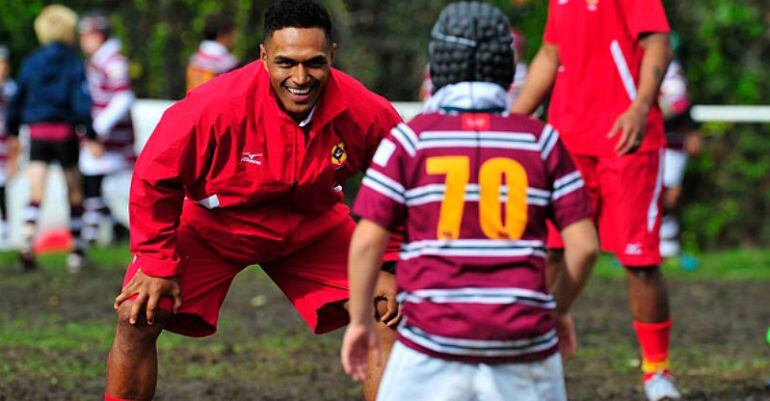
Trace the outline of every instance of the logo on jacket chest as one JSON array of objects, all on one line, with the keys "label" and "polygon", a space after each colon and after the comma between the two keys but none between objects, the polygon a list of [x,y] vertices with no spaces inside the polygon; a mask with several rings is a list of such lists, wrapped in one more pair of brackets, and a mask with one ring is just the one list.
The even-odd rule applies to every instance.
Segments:
[{"label": "logo on jacket chest", "polygon": [[241,157],[240,162],[245,163],[247,163],[255,165],[262,165],[262,158],[263,154],[259,153],[243,152]]},{"label": "logo on jacket chest", "polygon": [[332,147],[331,154],[331,162],[336,169],[341,168],[347,160],[347,155],[346,148],[344,142],[340,142]]}]

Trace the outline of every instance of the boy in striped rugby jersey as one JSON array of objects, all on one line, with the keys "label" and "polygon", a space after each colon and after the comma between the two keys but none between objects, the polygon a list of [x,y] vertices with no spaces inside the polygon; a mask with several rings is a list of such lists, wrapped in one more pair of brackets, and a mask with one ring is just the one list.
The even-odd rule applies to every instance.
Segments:
[{"label": "boy in striped rugby jersey", "polygon": [[83,175],[84,208],[82,238],[90,246],[96,242],[102,218],[108,218],[113,228],[114,240],[118,239],[127,229],[118,222],[107,205],[102,188],[103,181],[109,176],[132,169],[136,156],[134,150],[134,131],[130,113],[135,97],[131,87],[128,59],[123,55],[121,42],[113,36],[109,18],[103,14],[95,12],[83,17],[79,23],[80,45],[87,58],[86,73],[93,102],[92,113],[94,130],[98,136],[93,140],[85,141],[85,146],[81,149],[79,167]]},{"label": "boy in striped rugby jersey", "polygon": [[[580,176],[552,128],[526,116],[506,114],[506,101],[514,66],[507,19],[488,3],[455,3],[444,9],[433,29],[430,50],[431,73],[436,90],[423,113],[407,124],[400,124],[379,144],[355,204],[354,213],[362,218],[352,238],[349,261],[351,323],[345,335],[341,353],[344,369],[357,380],[365,377],[367,350],[378,345],[370,299],[377,278],[378,262],[392,229],[405,223],[409,242],[403,245],[397,270],[397,283],[404,316],[378,395],[378,400],[567,400],[560,357],[574,353],[574,335],[568,311],[593,266],[598,250],[597,236],[591,221],[592,211]],[[545,265],[546,218],[555,221],[566,241],[567,268],[555,281],[552,295],[546,285]]]}]

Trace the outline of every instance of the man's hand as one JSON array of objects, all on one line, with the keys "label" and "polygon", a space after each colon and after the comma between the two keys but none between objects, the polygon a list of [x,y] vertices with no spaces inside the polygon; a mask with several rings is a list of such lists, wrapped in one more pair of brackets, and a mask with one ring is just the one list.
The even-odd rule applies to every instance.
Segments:
[{"label": "man's hand", "polygon": [[632,104],[624,113],[619,116],[609,133],[607,138],[614,138],[619,131],[621,135],[614,149],[620,155],[629,154],[635,152],[641,144],[646,127],[646,120],[649,110],[648,108]]},{"label": "man's hand", "polygon": [[341,351],[341,361],[345,372],[357,381],[361,381],[365,380],[367,371],[367,361],[370,349],[373,353],[374,362],[379,365],[382,361],[382,357],[379,342],[379,336],[373,324],[372,320],[366,323],[351,323],[347,328],[343,340]]},{"label": "man's hand", "polygon": [[554,313],[554,316],[556,327],[559,343],[559,350],[563,360],[565,360],[575,355],[577,346],[576,343],[576,338],[573,321],[570,314],[566,313],[567,314]]},{"label": "man's hand", "polygon": [[146,304],[146,318],[148,325],[153,325],[159,301],[163,296],[170,295],[174,300],[173,313],[176,313],[179,308],[182,304],[182,300],[180,286],[175,278],[163,278],[147,276],[140,269],[116,298],[113,306],[117,310],[122,303],[137,294],[132,306],[129,321],[133,326],[137,321],[142,308]]},{"label": "man's hand", "polygon": [[104,145],[97,141],[91,140],[87,140],[86,142],[86,146],[89,152],[96,158],[100,158],[104,155],[105,151],[105,149]]},{"label": "man's hand", "polygon": [[398,323],[402,316],[400,307],[396,300],[397,290],[395,276],[389,273],[380,271],[373,297],[375,312],[376,314],[378,310],[377,305],[380,301],[386,301],[386,312],[381,314],[379,312],[376,318],[380,322],[392,327]]}]

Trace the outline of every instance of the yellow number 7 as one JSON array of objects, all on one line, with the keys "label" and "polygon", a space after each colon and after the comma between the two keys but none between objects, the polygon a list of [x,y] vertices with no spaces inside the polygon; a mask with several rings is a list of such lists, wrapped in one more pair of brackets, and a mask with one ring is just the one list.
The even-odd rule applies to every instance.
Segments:
[{"label": "yellow number 7", "polygon": [[[482,164],[479,173],[479,224],[486,236],[492,239],[504,239],[515,240],[521,237],[525,229],[527,221],[527,209],[526,192],[528,184],[526,172],[522,166],[513,159],[499,157],[490,159]],[[446,175],[445,182],[446,189],[441,206],[437,232],[437,239],[455,239],[459,238],[470,172],[469,158],[465,156],[442,156],[427,158],[426,163],[426,173],[431,174],[439,174]],[[504,210],[502,210],[501,191],[504,175],[508,190]]]}]

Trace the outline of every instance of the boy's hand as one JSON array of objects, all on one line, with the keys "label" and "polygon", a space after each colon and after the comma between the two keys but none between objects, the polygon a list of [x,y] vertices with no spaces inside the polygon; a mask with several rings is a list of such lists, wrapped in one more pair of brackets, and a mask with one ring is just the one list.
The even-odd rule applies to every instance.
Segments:
[{"label": "boy's hand", "polygon": [[382,355],[380,355],[379,336],[374,326],[374,321],[366,323],[358,323],[352,322],[347,328],[343,340],[341,351],[341,361],[345,371],[349,375],[356,381],[362,381],[366,378],[367,370],[367,362],[370,349],[374,354],[374,362],[378,365],[381,363]]},{"label": "boy's hand", "polygon": [[573,321],[569,313],[559,314],[561,313],[554,313],[554,316],[556,327],[559,343],[559,349],[563,361],[575,355],[576,351],[576,338]]}]

